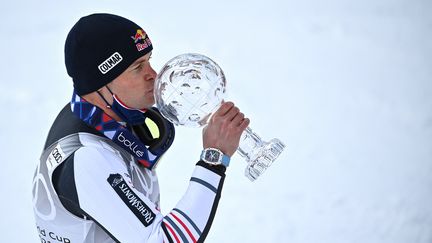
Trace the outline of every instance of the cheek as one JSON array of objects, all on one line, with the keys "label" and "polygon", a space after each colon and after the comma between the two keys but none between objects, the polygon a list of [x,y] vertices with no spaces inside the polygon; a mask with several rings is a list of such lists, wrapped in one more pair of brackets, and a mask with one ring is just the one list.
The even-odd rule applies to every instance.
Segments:
[{"label": "cheek", "polygon": [[138,72],[134,74],[127,77],[129,78],[123,80],[122,85],[117,90],[119,91],[119,95],[126,104],[131,107],[138,108],[142,108],[150,106],[154,104],[154,94],[147,92],[152,89],[154,85],[154,82],[145,81],[142,75],[141,76]]},{"label": "cheek", "polygon": [[155,104],[155,100],[153,95],[146,95],[145,100],[146,98],[146,106],[151,106]]},{"label": "cheek", "polygon": [[147,93],[146,95],[145,93],[145,99],[152,101],[154,101],[154,95],[152,94]]}]

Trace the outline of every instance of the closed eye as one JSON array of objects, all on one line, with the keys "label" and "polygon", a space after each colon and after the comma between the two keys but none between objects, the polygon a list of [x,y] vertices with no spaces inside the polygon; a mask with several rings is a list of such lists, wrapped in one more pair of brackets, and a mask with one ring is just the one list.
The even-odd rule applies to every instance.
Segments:
[{"label": "closed eye", "polygon": [[141,70],[141,69],[146,62],[150,62],[148,61],[152,58],[150,55],[148,59],[145,59],[137,63],[135,63],[135,66],[132,66],[131,70],[136,71]]},{"label": "closed eye", "polygon": [[140,70],[142,66],[142,63],[141,63],[135,67],[134,70]]}]

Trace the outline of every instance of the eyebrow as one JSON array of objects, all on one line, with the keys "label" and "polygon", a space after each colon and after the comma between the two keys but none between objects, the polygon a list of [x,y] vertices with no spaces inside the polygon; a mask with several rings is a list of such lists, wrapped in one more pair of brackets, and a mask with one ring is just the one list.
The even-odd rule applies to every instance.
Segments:
[{"label": "eyebrow", "polygon": [[135,67],[138,66],[143,62],[145,61],[145,59],[143,60],[134,62],[130,67],[131,67],[131,69],[137,68]]},{"label": "eyebrow", "polygon": [[143,62],[148,61],[152,55],[153,54],[150,54],[148,59],[144,59],[135,61],[131,66],[132,68],[136,68],[135,67]]},{"label": "eyebrow", "polygon": [[140,65],[146,61],[148,60],[144,59],[143,60],[137,61],[136,61],[132,64],[130,66],[131,71],[132,70],[136,68],[136,67]]}]

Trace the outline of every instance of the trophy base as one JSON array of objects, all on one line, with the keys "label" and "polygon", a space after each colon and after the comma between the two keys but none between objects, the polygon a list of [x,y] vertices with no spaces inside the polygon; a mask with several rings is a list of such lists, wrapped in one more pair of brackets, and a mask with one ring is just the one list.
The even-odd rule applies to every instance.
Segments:
[{"label": "trophy base", "polygon": [[278,139],[273,139],[269,142],[264,144],[258,151],[257,155],[254,159],[249,161],[247,166],[245,170],[245,176],[251,181],[255,181],[260,175],[264,173],[267,168],[271,166],[271,165],[278,157],[282,152],[286,146]]}]

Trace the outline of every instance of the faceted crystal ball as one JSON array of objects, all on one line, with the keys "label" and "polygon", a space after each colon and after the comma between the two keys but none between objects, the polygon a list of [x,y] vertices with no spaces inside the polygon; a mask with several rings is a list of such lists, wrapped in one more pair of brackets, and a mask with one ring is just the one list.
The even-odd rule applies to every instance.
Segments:
[{"label": "faceted crystal ball", "polygon": [[155,81],[155,87],[154,91],[156,104],[163,116],[176,125],[182,125],[194,127],[199,127],[205,125],[211,114],[217,110],[221,103],[224,97],[226,84],[225,75],[219,66],[212,60],[204,55],[187,53],[175,57],[167,62],[160,71]]}]

